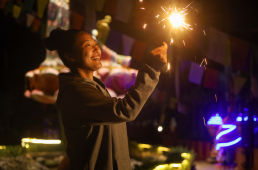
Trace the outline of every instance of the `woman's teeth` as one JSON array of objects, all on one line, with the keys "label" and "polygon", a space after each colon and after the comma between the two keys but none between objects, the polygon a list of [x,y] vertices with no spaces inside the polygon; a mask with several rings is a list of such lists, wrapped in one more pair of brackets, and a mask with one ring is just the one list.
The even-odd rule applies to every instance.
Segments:
[{"label": "woman's teeth", "polygon": [[101,58],[99,57],[94,57],[93,60],[99,60]]}]

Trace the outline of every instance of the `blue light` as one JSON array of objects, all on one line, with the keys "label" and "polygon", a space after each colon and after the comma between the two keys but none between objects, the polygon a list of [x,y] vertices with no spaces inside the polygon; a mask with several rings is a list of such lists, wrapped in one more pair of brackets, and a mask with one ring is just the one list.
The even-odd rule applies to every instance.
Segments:
[{"label": "blue light", "polygon": [[[237,121],[239,122],[242,121],[242,117],[240,116],[238,116],[236,120]],[[257,121],[257,116],[253,116],[253,121]],[[244,119],[244,121],[248,121],[248,116],[245,116]]]},{"label": "blue light", "polygon": [[221,146],[222,147],[225,147],[233,145],[237,143],[243,139],[240,137],[235,140],[227,143],[218,143],[216,146],[216,150],[219,150]]},{"label": "blue light", "polygon": [[222,119],[217,112],[216,116],[212,116],[208,121],[207,124],[210,125],[222,125]]},{"label": "blue light", "polygon": [[248,120],[248,116],[246,116],[245,118],[244,116],[244,121],[247,121]]},{"label": "blue light", "polygon": [[242,121],[242,117],[238,116],[240,117],[237,117],[236,121]]},{"label": "blue light", "polygon": [[222,136],[231,132],[236,129],[236,125],[226,124],[227,125],[222,125],[222,128],[228,128],[228,129],[221,132],[216,136],[216,140],[217,140]]}]

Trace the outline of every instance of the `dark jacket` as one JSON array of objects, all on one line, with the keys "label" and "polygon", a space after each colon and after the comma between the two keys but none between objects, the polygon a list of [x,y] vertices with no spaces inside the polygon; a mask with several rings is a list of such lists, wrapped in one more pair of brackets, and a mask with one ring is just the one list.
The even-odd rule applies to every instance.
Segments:
[{"label": "dark jacket", "polygon": [[94,77],[94,81],[89,79],[74,76],[70,73],[63,73],[59,75],[59,92],[56,105],[61,112],[67,143],[67,154],[70,159],[70,164],[71,170],[78,170],[82,169],[91,170],[113,170],[113,166],[120,170],[131,170],[130,158],[129,155],[126,122],[134,120],[137,116],[157,84],[159,79],[160,69],[166,65],[154,56],[150,55],[139,71],[134,85],[129,90],[123,99],[112,98],[107,91],[105,85],[98,79]]}]

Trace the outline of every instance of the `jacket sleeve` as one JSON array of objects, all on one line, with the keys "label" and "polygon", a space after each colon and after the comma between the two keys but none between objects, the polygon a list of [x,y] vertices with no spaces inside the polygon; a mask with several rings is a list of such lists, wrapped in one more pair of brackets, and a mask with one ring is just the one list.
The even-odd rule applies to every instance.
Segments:
[{"label": "jacket sleeve", "polygon": [[61,110],[64,123],[71,121],[75,121],[82,125],[93,125],[108,124],[124,122],[130,121],[134,120],[137,116],[159,81],[160,69],[166,65],[155,57],[149,54],[148,58],[140,69],[136,78],[135,85],[131,86],[127,93],[123,99],[118,99],[113,97],[109,97],[105,96],[95,87],[85,83],[86,84],[81,83],[70,85],[65,91],[62,97],[60,110]]}]

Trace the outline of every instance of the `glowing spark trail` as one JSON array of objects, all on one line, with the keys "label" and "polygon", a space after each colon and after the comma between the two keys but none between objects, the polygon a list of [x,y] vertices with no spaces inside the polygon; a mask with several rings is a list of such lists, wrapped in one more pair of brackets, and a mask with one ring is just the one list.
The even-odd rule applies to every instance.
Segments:
[{"label": "glowing spark trail", "polygon": [[215,97],[217,103],[217,95],[215,93]]},{"label": "glowing spark trail", "polygon": [[145,29],[147,25],[148,24],[144,24],[143,28]]},{"label": "glowing spark trail", "polygon": [[204,124],[206,127],[205,119],[203,116]]},{"label": "glowing spark trail", "polygon": [[206,35],[205,31],[203,30],[204,35]]},{"label": "glowing spark trail", "polygon": [[146,8],[139,8],[144,10]]}]

